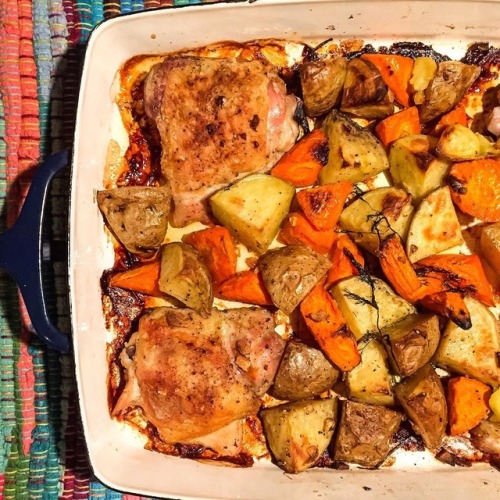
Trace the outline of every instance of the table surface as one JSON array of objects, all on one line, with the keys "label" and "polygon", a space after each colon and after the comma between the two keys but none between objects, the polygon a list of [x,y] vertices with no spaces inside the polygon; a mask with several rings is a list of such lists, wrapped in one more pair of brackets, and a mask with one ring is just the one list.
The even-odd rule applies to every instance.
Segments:
[{"label": "table surface", "polygon": [[[38,164],[51,153],[72,145],[80,71],[85,44],[92,28],[102,20],[133,11],[202,2],[196,0],[0,0],[0,232],[10,227],[16,219],[32,175]],[[109,489],[93,477],[86,453],[77,400],[72,356],[59,354],[45,347],[31,331],[29,318],[20,302],[15,283],[0,270],[0,498],[81,499],[89,498],[134,499],[138,497]],[[67,177],[55,180],[51,189],[46,228],[52,240],[66,241]],[[64,262],[55,262],[51,269],[52,310],[61,328],[68,329],[66,276]]]}]

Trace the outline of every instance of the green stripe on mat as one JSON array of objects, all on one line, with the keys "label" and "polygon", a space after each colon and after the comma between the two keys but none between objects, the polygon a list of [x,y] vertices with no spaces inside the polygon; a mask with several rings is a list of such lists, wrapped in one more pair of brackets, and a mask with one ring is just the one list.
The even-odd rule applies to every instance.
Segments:
[{"label": "green stripe on mat", "polygon": [[60,474],[59,459],[57,449],[57,428],[49,418],[49,409],[47,394],[47,379],[50,375],[49,363],[58,363],[57,357],[52,350],[48,351],[40,341],[34,340],[28,351],[32,355],[35,380],[35,411],[36,427],[33,433],[33,443],[30,449],[30,460],[29,495],[31,499],[49,499],[57,498],[59,490],[59,480]]},{"label": "green stripe on mat", "polygon": [[[21,323],[18,316],[9,314],[9,320],[13,331],[12,338],[13,353],[12,362],[14,377],[13,383],[14,389],[14,408],[17,425],[13,428],[7,466],[5,473],[5,481],[4,500],[23,500],[29,498],[27,488],[29,473],[29,457],[24,455],[22,451],[21,436],[21,422],[23,421],[22,410],[22,400],[20,390],[20,386],[17,375],[17,368],[20,356],[20,343],[17,332],[21,332]],[[9,307],[7,311],[14,312],[18,306],[17,293],[13,285],[12,290],[5,299]]]},{"label": "green stripe on mat", "polygon": [[[0,270],[0,475],[6,469],[9,444],[9,437],[15,421],[13,392],[12,353],[12,346],[11,333],[7,322],[6,313],[6,304],[4,300],[9,291],[9,286],[4,272]],[[2,215],[0,218],[0,231],[5,231],[6,190],[7,186],[6,173],[6,160],[5,125],[3,101],[0,92],[0,212]]]}]

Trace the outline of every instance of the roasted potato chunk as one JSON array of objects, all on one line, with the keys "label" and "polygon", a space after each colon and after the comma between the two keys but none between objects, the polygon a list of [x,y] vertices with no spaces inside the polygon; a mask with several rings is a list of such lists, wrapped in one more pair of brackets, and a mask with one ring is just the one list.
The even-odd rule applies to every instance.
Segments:
[{"label": "roasted potato chunk", "polygon": [[438,158],[435,149],[437,142],[436,138],[429,136],[419,134],[404,137],[395,141],[391,147],[389,156],[390,172],[392,178],[395,185],[400,186],[412,195],[413,202],[417,204],[428,194],[442,185],[445,176],[448,171],[450,165],[449,161],[442,158]]},{"label": "roasted potato chunk", "polygon": [[208,269],[196,250],[186,244],[178,242],[167,244],[162,248],[159,285],[161,291],[175,298],[204,317],[209,317],[213,302],[212,280]]},{"label": "roasted potato chunk", "polygon": [[416,432],[420,434],[426,446],[434,453],[440,446],[445,433],[447,422],[447,405],[444,390],[440,379],[430,364],[427,364],[413,375],[395,386],[394,390],[398,400],[406,412]]},{"label": "roasted potato chunk", "polygon": [[123,246],[131,253],[146,256],[157,251],[164,239],[167,229],[171,203],[171,191],[168,186],[156,187],[130,186],[97,192],[97,199],[98,205],[110,229]]},{"label": "roasted potato chunk", "polygon": [[338,433],[335,444],[334,459],[358,464],[367,467],[376,467],[384,461],[391,449],[390,439],[398,430],[402,420],[402,415],[398,412],[386,408],[382,406],[372,405],[350,401],[343,401]]},{"label": "roasted potato chunk", "polygon": [[480,243],[482,253],[496,273],[500,276],[500,223],[496,223],[482,228]]},{"label": "roasted potato chunk", "polygon": [[337,399],[323,399],[317,400],[299,401],[265,409],[260,413],[267,441],[270,449],[279,466],[289,473],[296,473],[301,472],[312,466],[327,448],[333,436],[336,421]]},{"label": "roasted potato chunk", "polygon": [[333,110],[323,122],[322,129],[328,139],[329,149],[328,163],[321,169],[319,177],[320,184],[325,184],[342,181],[360,182],[389,168],[387,155],[381,143],[368,129],[361,127],[343,113]]},{"label": "roasted potato chunk", "polygon": [[285,313],[289,315],[312,289],[329,269],[331,263],[327,257],[321,255],[306,246],[286,246],[269,251],[260,258],[258,263],[264,283],[275,305]]},{"label": "roasted potato chunk", "polygon": [[490,408],[493,413],[490,418],[491,421],[495,422],[500,423],[500,387],[498,387],[491,395],[488,402]]},{"label": "roasted potato chunk", "polygon": [[325,114],[333,108],[339,102],[342,92],[346,76],[347,66],[347,60],[343,56],[338,58],[307,62],[299,65],[299,71],[304,103],[306,111],[309,116],[316,117]]},{"label": "roasted potato chunk", "polygon": [[484,453],[500,456],[500,423],[486,420],[470,431],[471,441],[476,448]]},{"label": "roasted potato chunk", "polygon": [[383,339],[393,367],[398,374],[404,377],[412,375],[419,369],[429,362],[436,351],[440,340],[439,320],[436,315],[426,314],[415,314],[409,316],[401,321],[383,330]]},{"label": "roasted potato chunk", "polygon": [[446,128],[443,132],[436,147],[437,153],[448,160],[455,162],[479,159],[496,156],[500,153],[493,142],[489,141],[485,136],[474,132],[469,128],[459,124],[454,124]]},{"label": "roasted potato chunk", "polygon": [[411,314],[415,313],[415,308],[408,302],[394,293],[386,283],[375,277],[364,277],[356,276],[341,281],[332,288],[330,292],[337,302],[349,327],[359,341],[367,333],[378,332],[382,329],[399,321]]},{"label": "roasted potato chunk", "polygon": [[354,58],[347,64],[347,73],[345,79],[341,105],[341,111],[346,113],[365,118],[383,118],[393,113],[394,109],[393,100],[388,91],[388,87],[383,79],[381,74],[377,67],[371,62],[360,58]]},{"label": "roasted potato chunk", "polygon": [[367,192],[342,211],[340,218],[340,225],[349,232],[356,243],[372,253],[376,253],[381,242],[390,235],[397,233],[405,241],[413,211],[410,195],[403,190],[391,187],[386,187]]},{"label": "roasted potato chunk", "polygon": [[288,213],[291,202],[295,193],[293,186],[287,182],[273,176],[261,174],[255,174],[244,178],[234,184],[215,193],[210,199],[210,206],[214,215],[220,223],[228,228],[235,237],[250,249],[258,253],[265,252],[277,234],[281,224]]},{"label": "roasted potato chunk", "polygon": [[413,100],[416,105],[425,103],[425,91],[434,77],[437,70],[437,63],[430,57],[417,57],[414,62],[410,84],[413,94]]},{"label": "roasted potato chunk", "polygon": [[426,257],[436,254],[463,243],[463,239],[461,229],[451,197],[449,189],[446,185],[430,193],[421,203],[416,211],[410,226],[408,236],[406,243],[406,252],[411,263],[414,263]]},{"label": "roasted potato chunk", "polygon": [[346,374],[346,381],[349,393],[349,397],[360,402],[390,406],[394,404],[394,398],[392,388],[392,378],[389,372],[387,357],[385,350],[381,343],[375,339],[371,338],[358,343],[358,347],[361,355],[361,363]]},{"label": "roasted potato chunk", "polygon": [[465,298],[464,301],[470,313],[472,328],[464,330],[450,321],[444,331],[435,358],[436,363],[459,374],[468,375],[494,387],[500,385],[500,367],[498,356],[500,349],[500,338],[498,321],[489,309],[478,301],[471,298]]},{"label": "roasted potato chunk", "polygon": [[331,388],[338,378],[340,372],[328,360],[319,349],[309,346],[297,340],[292,340],[287,345],[277,372],[272,390],[273,396],[279,399],[293,401],[310,398],[319,394]]},{"label": "roasted potato chunk", "polygon": [[436,74],[425,91],[425,99],[419,110],[421,121],[425,123],[430,121],[436,118],[450,110],[459,103],[472,83],[478,78],[480,71],[479,67],[462,63],[457,61],[444,61],[439,63]]}]

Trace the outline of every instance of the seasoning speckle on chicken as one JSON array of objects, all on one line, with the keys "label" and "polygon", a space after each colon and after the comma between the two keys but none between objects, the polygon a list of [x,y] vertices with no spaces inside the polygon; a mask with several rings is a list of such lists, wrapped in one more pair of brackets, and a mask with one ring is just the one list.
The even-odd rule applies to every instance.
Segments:
[{"label": "seasoning speckle on chicken", "polygon": [[281,156],[285,152],[292,147],[298,134],[298,126],[293,118],[296,105],[295,97],[287,96],[285,84],[279,77],[276,69],[259,61],[244,61],[177,56],[168,58],[152,68],[146,79],[144,92],[146,113],[156,123],[161,137],[162,149],[162,171],[172,187],[174,207],[172,222],[173,226],[182,227],[193,221],[208,222],[206,202],[208,196],[217,190],[250,173],[268,171]]}]

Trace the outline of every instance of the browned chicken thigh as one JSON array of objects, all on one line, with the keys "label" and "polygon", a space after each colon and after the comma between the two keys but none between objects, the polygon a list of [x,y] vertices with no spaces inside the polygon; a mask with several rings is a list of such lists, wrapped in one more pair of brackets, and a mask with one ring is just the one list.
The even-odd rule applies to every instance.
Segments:
[{"label": "browned chicken thigh", "polygon": [[250,173],[267,171],[294,144],[299,129],[293,118],[296,105],[295,97],[287,96],[285,84],[279,77],[276,69],[259,61],[241,61],[192,57],[171,57],[152,68],[145,82],[145,109],[149,117],[156,122],[162,141],[162,171],[172,188],[174,206],[172,225],[182,227],[193,221],[207,222],[207,197],[217,190]]},{"label": "browned chicken thigh", "polygon": [[135,350],[132,358],[123,362],[127,369],[127,384],[114,410],[115,415],[128,407],[141,406],[145,416],[157,429],[163,440],[169,443],[183,442],[212,433],[232,422],[243,417],[256,414],[260,405],[260,396],[266,392],[272,382],[285,345],[284,340],[274,332],[274,320],[270,313],[261,309],[245,308],[226,311],[213,310],[209,318],[203,318],[194,312],[186,309],[157,308],[140,320],[138,333],[134,334],[122,355],[122,359]]}]

